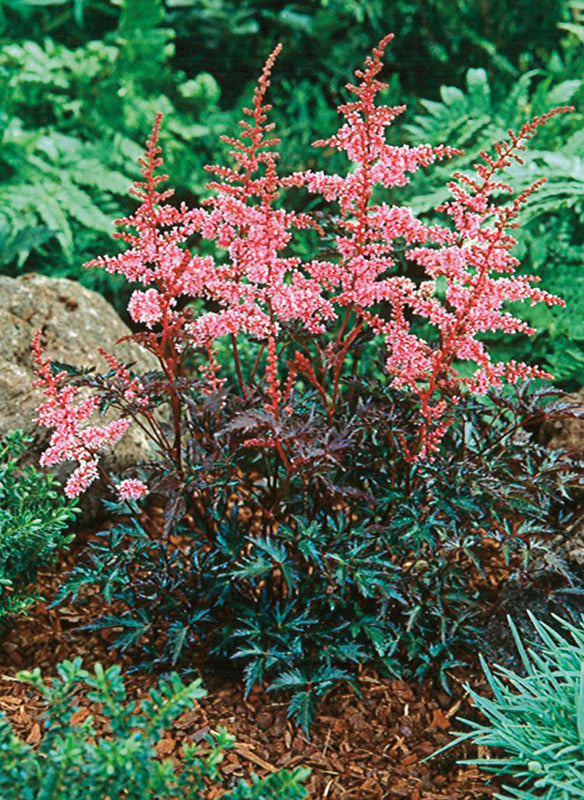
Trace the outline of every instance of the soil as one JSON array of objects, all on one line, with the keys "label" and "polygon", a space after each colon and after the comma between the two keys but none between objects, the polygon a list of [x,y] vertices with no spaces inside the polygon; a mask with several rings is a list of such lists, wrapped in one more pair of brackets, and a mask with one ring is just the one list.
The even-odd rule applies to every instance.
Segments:
[{"label": "soil", "polygon": [[[241,683],[226,675],[203,673],[203,683],[209,694],[181,716],[156,747],[160,756],[180,758],[182,743],[203,741],[205,734],[222,724],[236,737],[237,744],[226,755],[221,767],[227,787],[254,772],[261,776],[281,768],[310,767],[312,772],[307,784],[310,800],[374,800],[408,798],[412,800],[488,800],[497,788],[489,783],[489,776],[474,767],[457,765],[457,760],[478,756],[475,747],[459,747],[427,762],[422,760],[451,740],[449,731],[461,729],[455,717],[472,717],[474,713],[462,684],[467,683],[483,692],[487,689],[479,673],[457,669],[450,674],[452,694],[448,694],[428,681],[420,685],[383,677],[364,669],[361,673],[362,696],[341,687],[323,702],[308,740],[287,718],[287,705],[283,700],[256,688],[245,701]],[[84,608],[63,606],[50,610],[41,602],[28,615],[15,621],[0,644],[0,708],[8,717],[19,735],[34,746],[42,737],[41,703],[31,687],[14,680],[18,670],[40,667],[45,679],[55,675],[57,662],[80,655],[88,669],[98,660],[105,666],[118,662],[126,669],[132,663],[108,649],[109,631],[82,631],[78,628],[94,619],[100,606],[99,598],[92,598]],[[89,536],[80,534],[74,546],[53,572],[41,575],[41,592],[51,599],[64,572],[68,570]],[[126,676],[127,696],[138,698],[159,680],[156,675],[134,672]],[[93,715],[99,729],[100,710],[81,696],[80,705]],[[206,800],[221,796],[219,790],[210,790]],[[482,747],[481,758],[489,754]]]}]

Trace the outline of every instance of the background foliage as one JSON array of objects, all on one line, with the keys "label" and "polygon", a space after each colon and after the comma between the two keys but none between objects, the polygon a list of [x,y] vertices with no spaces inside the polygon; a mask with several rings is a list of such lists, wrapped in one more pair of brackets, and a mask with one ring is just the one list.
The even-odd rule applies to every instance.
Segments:
[{"label": "background foliage", "polygon": [[0,49],[0,115],[3,125],[0,165],[0,264],[8,272],[35,270],[75,277],[103,289],[111,300],[115,292],[118,308],[124,301],[119,282],[81,269],[81,263],[104,247],[111,247],[112,218],[128,212],[127,189],[136,175],[127,166],[141,154],[141,141],[158,109],[167,117],[167,165],[178,182],[180,200],[197,191],[203,178],[202,164],[211,158],[206,144],[219,138],[214,121],[218,113],[219,87],[211,75],[204,73],[188,81],[184,73],[171,69],[173,31],[159,26],[164,16],[159,1],[144,2],[129,2],[123,7],[116,30],[102,39],[89,40],[74,49],[49,37],[8,41]]}]

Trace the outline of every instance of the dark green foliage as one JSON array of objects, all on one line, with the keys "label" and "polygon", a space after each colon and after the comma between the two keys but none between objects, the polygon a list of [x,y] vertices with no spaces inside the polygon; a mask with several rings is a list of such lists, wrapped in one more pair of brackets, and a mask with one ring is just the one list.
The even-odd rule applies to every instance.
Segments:
[{"label": "dark green foliage", "polygon": [[37,39],[50,35],[67,44],[75,46],[86,41],[89,35],[102,35],[106,32],[115,28],[119,14],[119,8],[105,0],[0,0],[0,36],[23,37]]},{"label": "dark green foliage", "polygon": [[66,501],[52,477],[43,475],[32,467],[19,467],[19,459],[26,447],[27,441],[21,432],[12,432],[0,443],[0,629],[7,624],[11,616],[24,610],[39,598],[35,585],[39,570],[44,569],[55,561],[58,550],[71,542],[74,535],[67,530],[75,517],[75,502]]},{"label": "dark green foliage", "polygon": [[[147,697],[142,697],[139,704],[128,700],[120,668],[116,665],[105,670],[96,663],[93,675],[82,668],[81,658],[58,664],[58,677],[48,686],[43,681],[39,669],[18,674],[18,679],[31,684],[41,693],[46,709],[43,713],[44,734],[37,749],[19,739],[4,716],[0,713],[0,795],[5,800],[101,800],[107,797],[131,800],[200,800],[207,796],[210,783],[222,784],[218,769],[226,748],[232,746],[233,738],[222,728],[207,737],[203,748],[187,743],[183,745],[185,753],[178,771],[170,758],[161,762],[156,756],[155,745],[174,720],[196,700],[207,695],[199,680],[185,686],[176,674],[160,681],[158,689],[150,689]],[[302,800],[307,794],[301,783],[308,776],[308,770],[299,768],[292,772],[282,771],[261,780],[254,775],[251,784],[241,780],[222,796],[227,800]],[[100,704],[109,729],[96,731],[91,715],[81,722],[74,722],[74,713],[80,709],[79,691],[87,692],[87,700]]]},{"label": "dark green foliage", "polygon": [[[264,410],[249,408],[234,416],[234,406],[243,401],[225,393],[193,411],[189,425],[192,459],[184,481],[165,475],[165,464],[154,466],[155,489],[164,499],[164,520],[159,527],[124,522],[101,534],[103,539],[73,571],[60,594],[77,596],[85,586],[96,583],[107,601],[122,601],[127,610],[95,620],[93,627],[118,629],[114,647],[141,653],[140,666],[190,665],[195,654],[224,665],[234,660],[243,671],[247,692],[257,683],[290,693],[290,713],[306,730],[319,700],[339,681],[354,684],[358,664],[370,663],[389,673],[407,676],[434,674],[446,683],[445,669],[468,658],[469,647],[475,647],[490,611],[491,587],[484,578],[494,558],[503,553],[510,574],[528,579],[536,565],[562,573],[561,561],[547,553],[546,542],[563,527],[562,503],[582,469],[560,454],[547,452],[524,430],[562,411],[559,406],[542,407],[546,394],[521,390],[513,400],[493,394],[489,401],[461,400],[453,423],[434,462],[408,466],[399,449],[399,437],[413,437],[413,402],[384,387],[357,378],[348,388],[354,393],[351,410],[339,429],[325,437],[317,412],[307,403],[304,417],[280,423],[279,437],[305,458],[288,483],[269,462],[274,455],[254,456],[236,444],[240,436],[262,436],[266,422]],[[217,423],[219,409],[232,423],[223,428]]]},{"label": "dark green foliage", "polygon": [[[391,65],[407,92],[420,95],[436,92],[441,82],[459,82],[469,64],[488,67],[494,73],[511,74],[543,64],[560,39],[559,22],[571,19],[562,0],[545,0],[535,5],[524,0],[510,4],[502,0],[431,0],[423,4],[404,0],[204,0],[185,0],[165,4],[164,26],[175,29],[177,44],[176,67],[191,76],[208,69],[221,85],[228,107],[235,105],[249,80],[254,80],[267,55],[277,40],[284,43],[286,54],[282,62],[283,75],[294,84],[305,79],[318,86],[322,94],[337,91],[353,62],[354,53],[367,47],[388,31],[399,33]],[[40,42],[47,35],[70,47],[85,44],[89,38],[102,38],[116,27],[121,13],[118,7],[100,0],[1,0],[0,34],[25,35]],[[150,24],[161,17],[148,0],[140,8],[138,17]]]},{"label": "dark green foliage", "polygon": [[493,697],[486,697],[467,687],[475,707],[487,718],[487,722],[461,719],[471,730],[458,733],[449,748],[469,739],[477,745],[494,749],[491,757],[465,761],[460,763],[475,764],[512,782],[504,786],[505,793],[496,795],[503,800],[575,800],[581,798],[584,781],[584,760],[582,750],[582,739],[584,732],[584,616],[576,626],[557,617],[553,627],[537,620],[530,615],[538,640],[534,646],[526,648],[513,622],[509,622],[522,663],[522,674],[496,665],[493,672],[482,658],[483,668]]},{"label": "dark green foliage", "polygon": [[[486,67],[498,74],[518,74],[519,70],[541,65],[560,39],[561,34],[556,26],[564,17],[562,0],[545,0],[537,5],[521,0],[511,5],[503,0],[431,0],[422,4],[406,0],[301,0],[291,3],[274,0],[188,0],[170,9],[168,21],[177,31],[177,48],[180,65],[192,74],[208,68],[218,80],[229,104],[234,103],[245,88],[245,82],[254,79],[275,41],[282,41],[285,49],[279,66],[282,76],[296,84],[304,79],[317,84],[324,95],[338,92],[353,65],[353,54],[363,50],[390,30],[399,35],[390,55],[390,70],[398,77],[406,94],[435,93],[441,82],[459,82],[469,64]],[[246,64],[244,71],[234,74],[234,64]]]}]

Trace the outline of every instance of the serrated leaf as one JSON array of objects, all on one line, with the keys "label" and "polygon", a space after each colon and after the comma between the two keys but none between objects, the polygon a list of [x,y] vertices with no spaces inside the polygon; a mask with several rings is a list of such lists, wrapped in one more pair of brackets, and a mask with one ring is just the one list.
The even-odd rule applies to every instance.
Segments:
[{"label": "serrated leaf", "polygon": [[309,738],[309,731],[316,709],[316,697],[312,690],[295,692],[291,697],[288,710],[288,716],[293,718],[299,724],[307,738]]},{"label": "serrated leaf", "polygon": [[466,98],[463,92],[456,87],[450,86],[442,86],[440,89],[441,98],[445,105],[451,108],[454,107],[458,110],[462,109],[466,110],[467,106]]},{"label": "serrated leaf", "polygon": [[307,682],[306,676],[298,669],[294,669],[281,673],[278,677],[271,681],[268,691],[271,691],[297,688],[302,686],[306,686]]},{"label": "serrated leaf", "polygon": [[67,183],[55,193],[55,197],[68,215],[76,220],[88,229],[100,231],[110,234],[115,230],[112,222],[92,201],[89,195],[69,182]]},{"label": "serrated leaf", "polygon": [[168,638],[171,649],[170,654],[171,664],[175,666],[181,654],[189,632],[189,624],[173,623],[169,628]]}]

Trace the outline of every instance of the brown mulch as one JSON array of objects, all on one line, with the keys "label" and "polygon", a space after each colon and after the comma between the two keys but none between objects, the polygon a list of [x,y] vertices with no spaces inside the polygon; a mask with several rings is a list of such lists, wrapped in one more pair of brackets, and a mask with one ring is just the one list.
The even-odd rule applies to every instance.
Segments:
[{"label": "brown mulch", "polygon": [[[205,734],[223,725],[236,737],[236,744],[226,755],[220,768],[228,785],[255,772],[261,776],[281,768],[308,767],[313,771],[307,785],[310,800],[399,800],[489,800],[495,789],[488,784],[488,776],[473,767],[457,766],[457,759],[477,757],[476,748],[454,749],[426,763],[424,758],[451,740],[448,731],[461,729],[455,718],[474,714],[461,684],[479,685],[480,675],[458,670],[451,674],[452,695],[437,689],[428,681],[420,685],[379,676],[370,670],[361,672],[362,697],[342,687],[326,698],[313,725],[310,741],[286,718],[287,703],[257,688],[244,700],[242,684],[231,677],[202,673],[208,695],[181,716],[156,747],[160,756],[180,758],[183,742],[204,742]],[[42,738],[39,697],[28,686],[13,679],[18,670],[40,667],[45,678],[55,675],[57,662],[81,656],[87,669],[99,660],[104,666],[118,662],[127,667],[132,663],[107,649],[111,632],[81,631],[77,628],[93,619],[101,605],[97,597],[82,608],[62,606],[49,611],[42,602],[31,610],[29,617],[16,620],[0,643],[0,710],[7,715],[19,735],[33,745]],[[41,592],[51,599],[63,573],[67,571],[87,536],[80,536],[75,546],[54,572],[41,577]],[[159,681],[157,676],[139,672],[126,676],[127,696],[138,698]],[[84,699],[77,722],[92,712],[97,728],[100,724],[100,710]],[[220,796],[211,790],[207,800]]]}]

